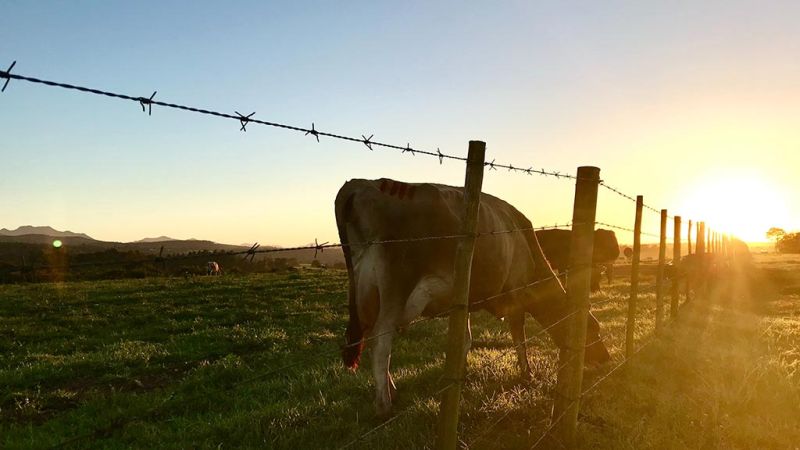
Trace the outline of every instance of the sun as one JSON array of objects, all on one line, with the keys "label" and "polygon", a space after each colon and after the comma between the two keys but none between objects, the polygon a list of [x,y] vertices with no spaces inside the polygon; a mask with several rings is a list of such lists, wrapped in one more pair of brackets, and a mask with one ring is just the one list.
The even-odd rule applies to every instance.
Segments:
[{"label": "sun", "polygon": [[785,227],[790,221],[788,208],[782,191],[767,178],[757,173],[746,172],[744,173],[729,173],[713,175],[708,179],[693,186],[682,194],[679,211],[687,219],[706,222],[708,226],[718,231],[731,234],[747,242],[762,242],[766,240],[765,233],[771,226]]}]

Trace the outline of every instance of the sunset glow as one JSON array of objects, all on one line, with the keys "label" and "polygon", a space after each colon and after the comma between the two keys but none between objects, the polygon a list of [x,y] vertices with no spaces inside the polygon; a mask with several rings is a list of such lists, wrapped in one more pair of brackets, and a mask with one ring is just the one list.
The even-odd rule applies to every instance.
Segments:
[{"label": "sunset glow", "polygon": [[690,187],[683,195],[682,203],[679,208],[682,213],[705,221],[709,227],[722,232],[731,234],[746,241],[753,242],[765,241],[765,231],[774,226],[785,227],[792,221],[786,200],[781,189],[770,182],[768,178],[756,173],[744,172],[720,174],[715,175]]}]

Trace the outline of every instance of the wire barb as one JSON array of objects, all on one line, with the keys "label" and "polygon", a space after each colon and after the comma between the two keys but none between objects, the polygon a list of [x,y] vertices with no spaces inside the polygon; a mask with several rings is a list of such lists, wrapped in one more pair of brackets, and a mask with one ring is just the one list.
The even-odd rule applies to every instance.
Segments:
[{"label": "wire barb", "polygon": [[364,145],[366,145],[370,151],[373,151],[372,144],[374,143],[370,140],[373,138],[374,134],[368,138],[364,135],[362,135]]},{"label": "wire barb", "polygon": [[490,170],[497,170],[497,168],[495,166],[495,160],[494,158],[491,162],[485,163],[484,164],[484,165],[489,167]]},{"label": "wire barb", "polygon": [[4,92],[9,83],[11,79],[10,73],[16,63],[16,60],[11,63],[11,64],[5,72],[0,71],[0,77],[6,78],[6,80],[0,92]]},{"label": "wire barb", "polygon": [[312,121],[312,126],[310,130],[307,130],[305,134],[306,136],[310,134],[314,136],[319,144],[319,133],[316,129],[315,131],[315,125]]},{"label": "wire barb", "polygon": [[260,244],[256,242],[247,251],[243,252],[245,256],[244,257],[243,259],[246,260],[249,255],[250,259],[251,264],[257,252],[256,250],[260,247]]},{"label": "wire barb", "polygon": [[401,153],[404,153],[409,152],[413,155],[411,156],[415,156],[414,150],[410,147],[410,143],[407,143],[407,144],[406,148],[403,149]]},{"label": "wire barb", "polygon": [[443,160],[444,156],[441,152],[439,148],[437,146],[437,153],[439,160],[440,165],[442,165]]},{"label": "wire barb", "polygon": [[321,244],[319,244],[317,238],[315,238],[314,243],[315,241],[314,250],[315,250],[314,257],[316,260],[318,252],[320,253],[324,252],[324,248],[330,243],[327,241]]},{"label": "wire barb", "polygon": [[246,124],[250,122],[251,118],[256,112],[252,112],[251,114],[245,116],[237,111],[233,111],[239,116],[239,118],[241,125],[240,131],[246,132]]},{"label": "wire barb", "polygon": [[148,98],[143,97],[139,97],[138,100],[142,109],[143,112],[145,112],[145,105],[149,106],[148,107],[147,110],[149,116],[151,115],[152,111],[153,98],[154,98],[158,91],[154,91],[152,95]]}]

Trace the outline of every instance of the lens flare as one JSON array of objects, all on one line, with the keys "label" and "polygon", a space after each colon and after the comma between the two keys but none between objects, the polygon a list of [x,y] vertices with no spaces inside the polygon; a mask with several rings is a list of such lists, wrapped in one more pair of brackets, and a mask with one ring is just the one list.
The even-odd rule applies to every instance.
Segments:
[{"label": "lens flare", "polygon": [[54,240],[52,244],[54,248],[58,248],[62,247],[62,241],[61,241],[57,239],[55,240]]}]

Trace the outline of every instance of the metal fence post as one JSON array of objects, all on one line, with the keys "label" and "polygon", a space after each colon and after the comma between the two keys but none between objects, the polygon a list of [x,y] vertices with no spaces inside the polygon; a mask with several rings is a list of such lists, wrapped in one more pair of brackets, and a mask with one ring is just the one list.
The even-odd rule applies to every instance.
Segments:
[{"label": "metal fence post", "polygon": [[576,432],[580,398],[582,387],[591,283],[594,236],[600,169],[596,167],[578,167],[574,201],[570,253],[570,273],[567,279],[567,292],[570,305],[568,313],[573,315],[567,322],[568,327],[566,341],[569,344],[560,350],[559,359],[560,370],[558,374],[552,420],[557,421],[556,432],[563,444],[568,448],[574,448],[576,444]]},{"label": "metal fence post", "polygon": [[468,153],[464,194],[464,213],[462,221],[461,233],[471,236],[462,239],[457,247],[455,258],[453,296],[453,310],[449,317],[446,359],[444,369],[444,379],[452,384],[443,391],[439,419],[439,428],[437,438],[437,449],[456,449],[458,441],[457,432],[459,417],[459,407],[466,365],[466,359],[469,343],[467,338],[469,314],[468,310],[469,286],[477,226],[485,159],[485,143],[480,141],[470,141]]},{"label": "metal fence post", "polygon": [[676,319],[680,300],[680,296],[678,282],[678,275],[681,269],[680,267],[681,261],[681,233],[682,221],[681,216],[675,216],[674,219],[673,248],[672,269],[671,297],[670,314],[670,319]]},{"label": "metal fence post", "polygon": [[626,359],[633,355],[634,349],[634,332],[635,326],[636,306],[638,295],[639,273],[641,246],[641,229],[643,202],[643,196],[639,195],[636,198],[636,210],[634,232],[634,244],[631,268],[631,287],[628,308],[626,326]]},{"label": "metal fence post", "polygon": [[659,254],[657,274],[656,285],[656,296],[655,327],[657,331],[661,328],[663,319],[664,299],[664,276],[666,260],[666,245],[667,223],[667,210],[663,208],[660,212],[660,227],[659,250]]}]

